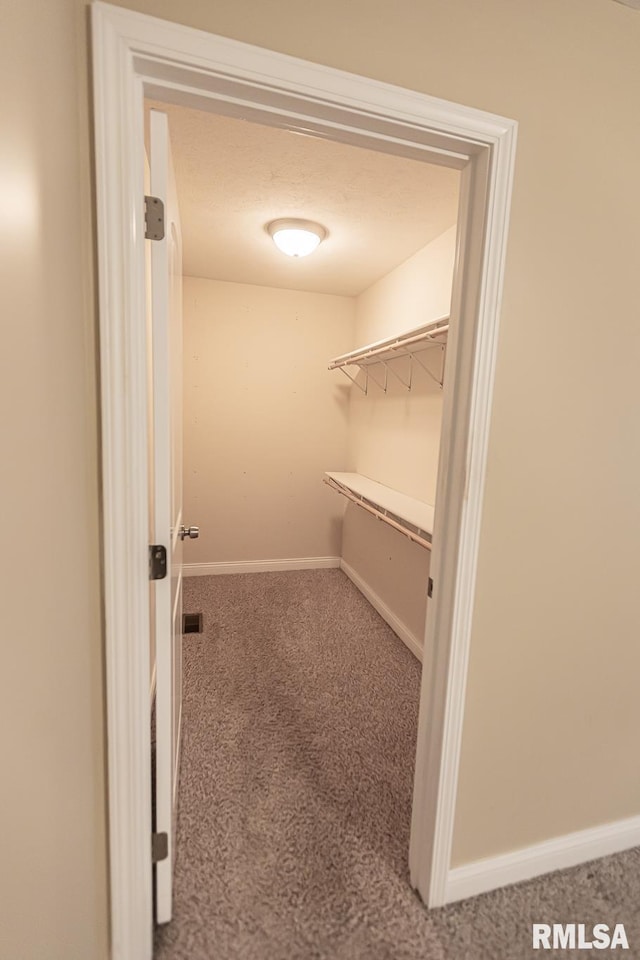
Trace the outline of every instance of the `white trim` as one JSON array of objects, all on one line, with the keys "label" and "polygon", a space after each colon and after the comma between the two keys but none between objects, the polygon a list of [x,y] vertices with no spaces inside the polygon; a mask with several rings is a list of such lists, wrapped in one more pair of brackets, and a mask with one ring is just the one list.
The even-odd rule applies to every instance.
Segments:
[{"label": "white trim", "polygon": [[[429,661],[424,668],[417,742],[410,854],[411,881],[431,908],[446,903],[446,890],[451,858],[481,522],[502,291],[514,166],[517,124],[510,125],[494,143],[490,162],[483,167],[482,160],[464,170],[451,312],[461,320],[449,337],[436,501],[440,508],[436,510],[430,573],[435,585],[426,624],[424,649],[429,651]],[[467,323],[472,328],[475,313],[477,337],[475,347],[464,334]],[[446,379],[454,381],[454,390],[446,392]],[[464,422],[464,405],[468,404],[468,421]],[[475,269],[476,260],[481,267],[479,277]],[[457,369],[450,369],[453,356]]]},{"label": "white trim", "polygon": [[[429,906],[439,906],[443,893],[443,883],[450,869],[464,714],[464,710],[481,525],[498,333],[515,156],[516,129],[512,128],[494,147],[494,161],[488,172],[488,202],[485,216],[487,239],[479,291],[478,337],[473,362],[466,463],[466,492],[461,505],[458,555],[455,562],[455,584],[451,601],[451,635],[441,752],[441,758],[428,899]],[[426,643],[434,644],[436,632],[442,629],[442,621],[435,618],[432,629],[427,625]],[[446,469],[439,472],[437,496],[442,496],[442,487],[447,482]],[[445,516],[444,522],[452,520]]]},{"label": "white trim", "polygon": [[449,871],[445,902],[450,903],[515,883],[522,882],[558,870],[569,868],[595,859],[624,851],[640,845],[640,815],[630,818],[575,832],[494,857],[486,858],[457,867]]},{"label": "white trim", "polygon": [[422,663],[422,649],[417,638],[409,629],[392,611],[388,606],[361,576],[356,572],[354,568],[341,559],[340,568],[353,583],[391,628],[396,635],[401,639],[418,660]]},{"label": "white trim", "polygon": [[343,142],[443,163],[463,171],[470,213],[459,245],[444,396],[443,428],[431,569],[436,585],[427,620],[430,662],[424,671],[416,765],[416,783],[410,853],[412,882],[431,906],[443,893],[449,866],[476,563],[516,129],[515,121],[102,3],[92,5],[102,411],[102,455],[112,960],[148,960],[151,956],[151,902],[148,696],[149,682],[147,550],[148,544],[146,378],[143,212],[143,95],[292,129],[300,129]]},{"label": "white trim", "polygon": [[311,557],[307,558],[277,559],[258,561],[244,561],[183,564],[183,573],[186,577],[269,572],[332,568],[340,567],[340,557]]},{"label": "white trim", "polygon": [[157,665],[154,660],[151,677],[150,688],[150,709],[153,709],[153,704],[156,693],[157,675]]},{"label": "white trim", "polygon": [[93,53],[98,242],[101,386],[102,477],[108,782],[110,869],[111,954],[113,960],[148,960],[152,950],[152,884],[148,840],[151,833],[150,735],[148,709],[140,713],[141,696],[148,697],[149,633],[147,439],[147,377],[128,376],[128,370],[142,371],[147,362],[144,291],[144,255],[141,242],[135,242],[143,224],[143,155],[139,153],[137,131],[142,120],[142,83],[127,70],[127,51],[117,28],[103,10],[93,8],[94,38]]},{"label": "white trim", "polygon": [[179,615],[178,608],[182,601],[182,588],[184,573],[184,565],[181,565],[175,590],[175,595],[171,615],[171,623],[176,624]]},{"label": "white trim", "polygon": [[[177,815],[178,797],[178,790],[180,775],[180,768],[182,752],[181,749],[182,739],[181,741],[182,727],[183,705],[181,700],[177,726],[177,753],[174,773],[173,794],[173,801],[175,814]],[[177,852],[177,846],[174,845],[173,852],[174,862]],[[174,821],[174,838],[177,834],[176,829],[177,823]]]}]

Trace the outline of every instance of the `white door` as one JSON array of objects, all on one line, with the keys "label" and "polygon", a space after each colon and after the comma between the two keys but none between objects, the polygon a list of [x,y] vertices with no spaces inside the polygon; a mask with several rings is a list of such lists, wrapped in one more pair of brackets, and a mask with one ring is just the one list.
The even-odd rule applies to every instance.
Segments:
[{"label": "white door", "polygon": [[182,695],[182,539],[184,534],[182,515],[182,244],[174,174],[171,156],[167,115],[156,111],[150,111],[150,187],[152,197],[160,198],[164,204],[164,238],[151,241],[151,284],[153,392],[153,450],[154,542],[167,548],[167,577],[155,582],[156,718],[156,761],[155,784],[156,833],[167,835],[168,856],[157,862],[155,870],[156,921],[163,924],[171,919],[173,868],[175,856],[175,821],[179,765]]}]

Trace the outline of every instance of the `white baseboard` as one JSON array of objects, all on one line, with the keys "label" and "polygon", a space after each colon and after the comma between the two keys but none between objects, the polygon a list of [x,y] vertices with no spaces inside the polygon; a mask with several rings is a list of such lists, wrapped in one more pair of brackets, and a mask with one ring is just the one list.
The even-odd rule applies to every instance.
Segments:
[{"label": "white baseboard", "polygon": [[242,561],[223,563],[195,563],[183,565],[183,577],[199,576],[222,575],[238,573],[256,573],[311,569],[338,568],[341,562],[339,557],[312,557],[308,558],[278,559],[259,561]]},{"label": "white baseboard", "polygon": [[391,610],[378,595],[359,575],[351,566],[342,559],[340,563],[340,567],[346,575],[350,579],[397,635],[413,653],[419,661],[422,661],[422,647],[417,638]]},{"label": "white baseboard", "polygon": [[558,870],[568,868],[640,845],[640,815],[630,818],[568,834],[505,854],[480,860],[451,869],[448,876],[445,903],[457,901]]}]

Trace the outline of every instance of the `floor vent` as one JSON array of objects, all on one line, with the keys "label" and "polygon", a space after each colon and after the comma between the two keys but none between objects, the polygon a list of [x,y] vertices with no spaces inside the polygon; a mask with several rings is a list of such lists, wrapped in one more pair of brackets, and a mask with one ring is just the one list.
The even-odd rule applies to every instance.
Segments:
[{"label": "floor vent", "polygon": [[203,618],[202,613],[188,613],[183,615],[183,634],[194,633],[202,633],[203,629]]}]

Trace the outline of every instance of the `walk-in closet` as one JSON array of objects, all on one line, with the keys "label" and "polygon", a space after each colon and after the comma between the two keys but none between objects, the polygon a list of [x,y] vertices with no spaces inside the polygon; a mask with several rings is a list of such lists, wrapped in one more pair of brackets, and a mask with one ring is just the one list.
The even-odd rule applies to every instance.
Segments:
[{"label": "walk-in closet", "polygon": [[[245,910],[273,944],[281,901],[293,899],[303,939],[327,911],[370,910],[372,937],[381,903],[359,900],[358,870],[378,872],[398,889],[399,912],[413,910],[414,896],[405,877],[420,678],[427,607],[458,209],[459,172],[381,151],[169,104],[147,103],[167,116],[182,234],[182,587],[183,613],[202,615],[182,640],[183,711],[174,724],[178,737],[176,883],[173,923],[158,928],[158,956],[169,958],[179,944],[197,942],[202,950],[226,937],[245,936],[247,957],[261,939],[249,930],[230,933],[219,915],[237,916],[234,882],[253,898]],[[287,255],[273,241],[280,220],[309,221],[320,242],[309,256]]]},{"label": "walk-in closet", "polygon": [[[417,654],[423,638],[438,457],[456,229],[459,174],[456,170],[195,110],[163,106],[168,115],[183,232],[184,515],[201,529],[199,540],[185,544],[184,575],[341,566]],[[312,255],[301,259],[281,254],[265,228],[272,220],[295,216],[320,223],[328,234]]]}]

